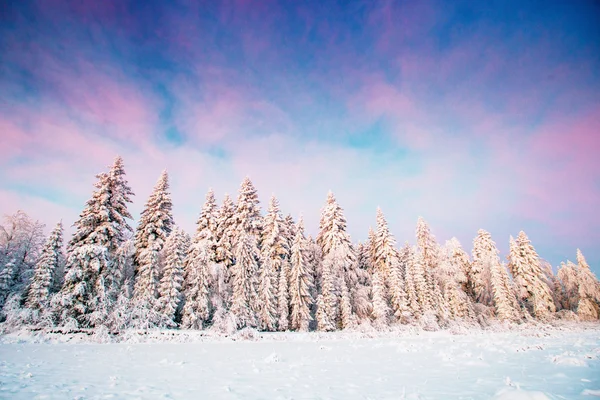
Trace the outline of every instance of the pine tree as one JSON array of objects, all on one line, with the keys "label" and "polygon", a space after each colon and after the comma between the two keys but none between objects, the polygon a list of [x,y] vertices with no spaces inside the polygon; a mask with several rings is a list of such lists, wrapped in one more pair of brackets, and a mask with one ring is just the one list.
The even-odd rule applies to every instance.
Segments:
[{"label": "pine tree", "polygon": [[291,265],[290,288],[291,322],[291,329],[299,331],[308,331],[310,322],[312,318],[310,309],[313,301],[311,294],[313,286],[313,277],[307,253],[307,241],[304,236],[304,225],[302,217],[300,217],[296,227],[296,231],[291,249]]},{"label": "pine tree", "polygon": [[579,300],[579,280],[578,267],[570,261],[566,263],[561,263],[561,266],[558,270],[557,275],[558,279],[561,284],[561,291],[562,289],[561,297],[562,303],[561,301],[562,308],[567,310],[576,311]]},{"label": "pine tree", "polygon": [[218,277],[214,272],[216,270],[217,250],[218,246],[217,239],[218,230],[216,202],[212,188],[207,193],[197,225],[196,233],[184,262],[184,294],[185,300],[182,317],[182,326],[187,329],[201,329],[208,323],[216,301],[211,301],[211,288]]},{"label": "pine tree", "polygon": [[231,287],[230,283],[231,277],[231,268],[234,262],[235,212],[235,206],[228,195],[226,193],[222,205],[217,213],[216,242],[217,242],[216,253],[216,261],[219,273],[216,282],[215,293],[223,304],[215,304],[215,308],[221,308],[221,311],[229,307],[231,295]]},{"label": "pine tree", "polygon": [[521,230],[516,241],[511,236],[509,261],[509,265],[517,286],[517,292],[521,298],[532,312],[537,318],[547,318],[549,314],[556,311],[550,288],[547,284],[545,275],[541,267],[539,257],[536,252],[526,234]]},{"label": "pine tree", "polygon": [[508,273],[504,265],[500,263],[498,259],[491,254],[487,255],[492,259],[485,261],[490,265],[491,273],[491,284],[493,292],[493,300],[496,312],[499,319],[513,321],[519,318],[517,301],[511,288]]},{"label": "pine tree", "polygon": [[126,180],[122,159],[117,157],[109,173],[100,173],[91,199],[87,203],[79,218],[74,224],[76,231],[68,245],[64,285],[53,301],[53,307],[61,323],[82,326],[94,326],[107,320],[109,312],[117,297],[122,279],[116,260],[119,249],[126,239],[126,233],[132,231],[126,220],[132,218],[127,208],[133,194]]},{"label": "pine tree", "polygon": [[280,331],[285,331],[289,329],[290,321],[289,322],[290,314],[290,297],[289,292],[290,282],[290,276],[291,272],[290,267],[290,262],[286,256],[280,268],[278,280],[278,294],[277,298],[278,304],[277,310],[278,320],[277,326]]},{"label": "pine tree", "polygon": [[168,174],[164,170],[156,184],[141,214],[135,238],[135,246],[136,250],[135,259],[137,271],[134,293],[135,300],[154,308],[155,301],[158,297],[158,281],[161,252],[173,226],[172,203],[169,191]]},{"label": "pine tree", "polygon": [[[356,272],[356,258],[353,247],[346,229],[346,221],[341,208],[337,203],[331,191],[328,196],[326,205],[321,213],[320,230],[316,241],[321,248],[323,259],[323,265],[321,290],[324,297],[325,307],[323,311],[331,314],[327,314],[327,319],[331,324],[338,325],[342,328],[348,328],[356,322],[353,309],[348,310],[347,303],[353,304],[354,300],[349,288],[354,286],[358,279]],[[326,279],[331,281],[326,283]]]},{"label": "pine tree", "polygon": [[232,301],[231,312],[236,319],[238,327],[256,327],[256,311],[258,307],[256,294],[257,290],[257,285],[256,278],[258,267],[258,251],[255,236],[249,233],[243,232],[237,243],[235,256],[236,262],[232,269]]},{"label": "pine tree", "polygon": [[354,289],[355,293],[355,298],[354,305],[357,318],[360,322],[370,320],[372,315],[371,282],[371,272],[370,249],[368,245],[359,242],[356,249],[356,253],[357,257],[355,270],[357,275],[358,281]]},{"label": "pine tree", "polygon": [[421,288],[424,286],[423,268],[421,264],[416,263],[416,256],[413,250],[406,242],[400,253],[406,255],[405,284],[405,290],[407,294],[407,299],[409,310],[415,317],[421,315],[421,306],[419,302],[418,287]]},{"label": "pine tree", "polygon": [[465,292],[467,281],[467,274],[469,270],[469,261],[468,256],[462,249],[460,244],[456,238],[452,238],[451,240],[447,241],[441,257],[437,275],[442,287],[444,298],[447,305],[449,314],[454,318],[470,318],[474,316],[474,310],[472,301]]},{"label": "pine tree", "polygon": [[28,308],[39,310],[46,308],[48,304],[50,294],[54,285],[55,271],[59,269],[64,261],[64,255],[62,250],[63,240],[63,229],[62,222],[59,222],[49,236],[44,247],[40,258],[36,264],[30,288],[29,289],[26,303]]},{"label": "pine tree", "polygon": [[329,258],[323,262],[321,280],[321,290],[317,302],[317,312],[316,316],[317,320],[317,329],[321,331],[332,331],[336,329],[336,320],[338,313],[338,300],[335,288],[334,274],[332,265]]},{"label": "pine tree", "polygon": [[189,251],[184,263],[184,292],[185,302],[183,307],[181,327],[185,329],[202,329],[209,320],[211,311],[210,296],[210,291],[211,269],[214,262],[212,250],[213,244],[211,241],[205,238],[198,238],[198,234],[190,246]]},{"label": "pine tree", "polygon": [[386,299],[385,286],[381,277],[381,273],[378,269],[374,269],[372,277],[372,314],[375,325],[380,327],[387,326],[389,316],[391,312]]},{"label": "pine tree", "polygon": [[164,325],[169,326],[176,326],[176,314],[182,300],[183,268],[187,250],[185,246],[184,232],[175,227],[166,242],[164,251],[165,253],[165,264],[163,274],[158,291],[159,291],[159,296],[157,308],[158,313],[161,315]]},{"label": "pine tree", "polygon": [[262,227],[262,219],[260,213],[260,207],[257,192],[249,177],[246,177],[240,187],[235,214],[236,228],[235,228],[237,239],[244,234],[250,234],[259,238]]},{"label": "pine tree", "polygon": [[417,246],[423,257],[424,267],[427,271],[433,271],[437,266],[439,261],[438,258],[438,246],[434,236],[431,234],[429,226],[425,220],[419,216],[416,230]]},{"label": "pine tree", "polygon": [[583,255],[579,249],[577,249],[578,275],[578,294],[579,300],[577,308],[577,313],[583,320],[598,320],[600,313],[600,283],[589,267]]},{"label": "pine tree", "polygon": [[266,330],[274,330],[276,321],[280,330],[285,330],[289,327],[288,316],[289,300],[288,295],[289,261],[289,250],[287,240],[283,234],[287,228],[280,213],[279,203],[273,195],[270,200],[268,211],[263,222],[263,228],[261,232],[261,263],[259,281],[259,318],[261,329]]},{"label": "pine tree", "polygon": [[396,243],[394,237],[389,231],[388,226],[382,211],[378,207],[377,214],[377,230],[374,240],[374,268],[379,274],[378,279],[383,279],[389,295],[384,295],[384,299],[389,299],[393,312],[396,318],[401,319],[408,311],[407,297],[404,288],[404,284],[402,266],[399,258],[399,254],[395,247]]},{"label": "pine tree", "polygon": [[490,306],[493,301],[493,295],[491,285],[491,267],[490,262],[497,254],[497,250],[495,244],[492,240],[490,233],[480,228],[477,236],[473,242],[473,260],[471,264],[470,279],[469,285],[474,295],[477,302]]}]

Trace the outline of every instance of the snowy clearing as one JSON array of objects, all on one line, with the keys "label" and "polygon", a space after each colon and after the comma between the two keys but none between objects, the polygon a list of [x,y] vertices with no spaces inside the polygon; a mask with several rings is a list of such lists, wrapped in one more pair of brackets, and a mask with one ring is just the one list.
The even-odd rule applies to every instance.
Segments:
[{"label": "snowy clearing", "polygon": [[[197,332],[175,333],[171,340],[190,340],[186,343],[168,342],[161,334],[145,337],[145,343],[94,344],[81,337],[64,335],[45,339],[53,343],[38,343],[39,338],[17,333],[2,336],[0,347],[0,398],[25,399],[167,398],[172,399],[569,399],[592,399],[600,394],[600,328],[564,330],[531,330],[519,332],[497,332],[475,331],[465,335],[453,335],[448,332],[414,332],[369,338],[362,334],[341,332],[325,334],[270,333],[246,340],[205,336]],[[71,343],[58,343],[61,339]]]}]

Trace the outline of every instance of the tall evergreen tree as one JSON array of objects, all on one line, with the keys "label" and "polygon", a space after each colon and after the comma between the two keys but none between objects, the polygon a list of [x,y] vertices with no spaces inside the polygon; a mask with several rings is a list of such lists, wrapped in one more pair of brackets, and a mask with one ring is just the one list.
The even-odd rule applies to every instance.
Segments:
[{"label": "tall evergreen tree", "polygon": [[48,306],[49,296],[54,285],[55,271],[60,269],[64,261],[64,256],[62,248],[63,244],[63,229],[62,222],[59,222],[53,230],[45,243],[41,256],[35,265],[34,273],[27,296],[27,307],[38,310],[42,310]]},{"label": "tall evergreen tree", "polygon": [[513,321],[519,319],[518,303],[517,303],[515,295],[510,285],[510,280],[504,264],[500,264],[499,260],[491,254],[487,254],[491,259],[489,260],[491,279],[491,284],[493,295],[493,301],[498,318],[502,320],[509,320]]},{"label": "tall evergreen tree", "polygon": [[509,267],[514,278],[517,292],[534,316],[538,318],[546,318],[551,313],[555,311],[555,307],[550,288],[546,282],[546,278],[541,266],[539,257],[526,234],[521,230],[516,241],[511,237],[509,260],[510,259]]},{"label": "tall evergreen tree", "polygon": [[299,331],[308,331],[310,322],[312,318],[311,313],[311,307],[313,300],[311,293],[313,285],[313,277],[307,253],[307,241],[304,235],[304,225],[302,217],[300,217],[296,227],[296,231],[291,249],[291,272],[290,281],[291,329]]},{"label": "tall evergreen tree", "polygon": [[437,266],[439,261],[438,250],[438,245],[433,234],[431,234],[429,226],[425,220],[421,217],[419,217],[417,223],[416,234],[417,242],[417,246],[423,257],[424,267],[429,271],[433,271]]},{"label": "tall evergreen tree", "polygon": [[[352,304],[351,294],[348,285],[352,286],[357,280],[355,269],[356,265],[356,256],[348,234],[346,230],[346,220],[342,210],[335,199],[334,195],[330,192],[325,206],[322,212],[320,223],[320,230],[317,238],[317,242],[321,248],[323,256],[323,282],[321,286],[325,307],[323,311],[327,313],[327,320],[332,324],[344,328],[348,328],[356,322],[353,310],[349,310],[347,304]],[[326,284],[326,279],[332,280]]]},{"label": "tall evergreen tree", "polygon": [[491,267],[490,262],[497,254],[496,246],[491,237],[490,233],[480,228],[476,237],[473,242],[473,260],[471,264],[471,270],[469,275],[470,279],[470,286],[476,301],[489,306],[492,305],[493,294],[491,287]]},{"label": "tall evergreen tree", "polygon": [[102,323],[106,320],[119,291],[122,278],[115,262],[118,250],[126,239],[126,233],[132,231],[126,220],[132,218],[127,208],[133,194],[126,180],[122,159],[118,156],[109,172],[99,174],[92,197],[87,203],[79,218],[74,224],[76,231],[68,245],[64,284],[59,293],[53,301],[53,308],[62,324],[85,326],[94,326]]},{"label": "tall evergreen tree", "polygon": [[283,234],[287,228],[280,213],[279,203],[273,195],[270,200],[268,211],[264,219],[261,235],[261,263],[259,281],[259,318],[261,329],[266,330],[273,330],[276,322],[282,331],[288,328],[288,310],[289,306],[288,291],[288,271],[289,250],[287,240]]},{"label": "tall evergreen tree", "polygon": [[243,233],[254,235],[258,240],[262,227],[262,219],[260,213],[260,207],[257,192],[249,177],[246,177],[240,186],[235,213],[236,227],[236,236],[240,237]]},{"label": "tall evergreen tree", "polygon": [[235,318],[239,328],[244,327],[257,327],[256,312],[258,308],[256,295],[257,291],[258,250],[255,236],[249,233],[244,232],[238,240],[235,249],[235,254],[236,262],[232,269],[232,299],[231,312]]},{"label": "tall evergreen tree", "polygon": [[160,256],[166,241],[173,227],[172,204],[169,188],[168,175],[165,169],[159,178],[141,214],[135,238],[135,263],[137,271],[134,293],[135,300],[141,303],[147,303],[149,307],[155,307],[155,301],[158,297],[158,289],[160,265]]},{"label": "tall evergreen tree", "polygon": [[375,269],[379,274],[378,279],[382,278],[389,294],[385,298],[389,300],[393,313],[398,320],[407,317],[408,309],[408,305],[406,293],[404,287],[403,273],[394,237],[390,232],[386,221],[382,211],[378,207],[377,214],[377,231],[375,235],[374,264]]},{"label": "tall evergreen tree", "polygon": [[577,248],[578,296],[579,300],[577,308],[577,313],[583,320],[597,320],[600,315],[600,283],[589,267],[587,262],[581,251]]},{"label": "tall evergreen tree", "polygon": [[176,326],[176,314],[182,300],[183,267],[187,251],[185,240],[185,233],[177,227],[175,227],[166,242],[164,251],[165,255],[165,262],[163,274],[158,291],[159,295],[157,310],[161,317],[162,323],[167,326]]},{"label": "tall evergreen tree", "polygon": [[216,259],[218,274],[215,287],[215,293],[223,304],[215,304],[215,307],[220,308],[224,311],[230,305],[231,291],[231,268],[234,262],[235,213],[235,206],[230,197],[226,193],[222,205],[218,211],[217,216],[216,239],[217,246],[216,249]]},{"label": "tall evergreen tree", "polygon": [[211,287],[214,287],[215,277],[213,273],[216,269],[217,251],[217,224],[218,212],[213,191],[209,189],[199,218],[197,222],[196,234],[190,247],[184,263],[184,287],[185,301],[182,318],[182,326],[187,329],[201,329],[209,322],[215,301],[211,301]]}]

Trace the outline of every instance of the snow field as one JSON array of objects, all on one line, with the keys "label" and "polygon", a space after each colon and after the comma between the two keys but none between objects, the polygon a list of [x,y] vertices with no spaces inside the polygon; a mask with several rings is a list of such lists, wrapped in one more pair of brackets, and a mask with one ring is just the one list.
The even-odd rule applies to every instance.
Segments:
[{"label": "snow field", "polygon": [[188,340],[203,340],[186,343],[124,343],[114,344],[72,343],[34,343],[16,335],[3,336],[0,346],[0,398],[15,399],[361,399],[591,399],[600,394],[600,329],[580,331],[555,331],[551,333],[473,332],[467,335],[452,335],[447,332],[423,332],[393,337],[365,338],[358,334],[336,333],[324,334],[264,333],[254,341],[241,341],[215,337],[188,336]]}]

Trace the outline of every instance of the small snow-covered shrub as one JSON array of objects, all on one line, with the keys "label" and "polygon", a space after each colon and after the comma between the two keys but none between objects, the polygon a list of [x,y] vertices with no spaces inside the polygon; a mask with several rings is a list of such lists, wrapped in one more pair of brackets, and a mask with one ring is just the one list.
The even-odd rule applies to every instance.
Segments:
[{"label": "small snow-covered shrub", "polygon": [[494,318],[494,307],[489,307],[483,304],[479,303],[475,303],[474,306],[475,315],[477,320],[482,327],[486,327],[490,325],[490,321]]},{"label": "small snow-covered shrub", "polygon": [[428,312],[424,313],[420,320],[420,325],[423,330],[428,331],[436,331],[440,330],[440,327],[436,316],[435,313],[431,312]]},{"label": "small snow-covered shrub", "polygon": [[236,340],[244,340],[253,341],[259,339],[260,335],[260,334],[256,329],[247,327],[236,332],[236,334],[232,337]]},{"label": "small snow-covered shrub", "polygon": [[213,323],[211,329],[213,331],[227,335],[232,335],[236,333],[237,329],[237,322],[235,317],[231,312],[226,312],[224,308],[218,308],[213,317]]}]

